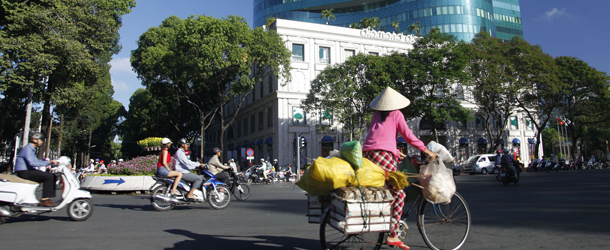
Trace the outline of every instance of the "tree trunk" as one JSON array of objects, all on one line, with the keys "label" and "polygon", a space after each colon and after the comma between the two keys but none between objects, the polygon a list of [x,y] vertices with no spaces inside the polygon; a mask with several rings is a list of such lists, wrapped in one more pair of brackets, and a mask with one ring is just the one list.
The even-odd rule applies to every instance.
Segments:
[{"label": "tree trunk", "polygon": [[89,133],[87,147],[87,155],[85,163],[87,163],[89,161],[90,157],[91,142],[91,138],[92,132],[90,131]]},{"label": "tree trunk", "polygon": [[48,157],[48,146],[50,143],[50,125],[49,127],[50,121],[50,96],[46,95],[44,97],[44,105],[42,110],[41,131],[40,131],[46,138],[46,139],[43,144],[41,150],[38,151],[38,158],[41,158]]},{"label": "tree trunk", "polygon": [[61,114],[60,117],[60,124],[58,137],[57,154],[59,156],[61,156],[61,145],[63,138],[63,128],[64,118],[64,114]]},{"label": "tree trunk", "polygon": [[205,136],[204,119],[203,112],[200,111],[200,123],[201,121],[200,130],[200,134],[201,138],[200,143],[200,158],[203,163],[204,159],[204,140]]}]

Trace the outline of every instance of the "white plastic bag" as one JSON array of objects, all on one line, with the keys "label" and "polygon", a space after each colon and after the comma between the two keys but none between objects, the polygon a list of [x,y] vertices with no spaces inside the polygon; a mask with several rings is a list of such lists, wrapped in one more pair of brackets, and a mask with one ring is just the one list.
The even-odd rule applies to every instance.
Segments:
[{"label": "white plastic bag", "polygon": [[437,158],[439,158],[443,162],[452,162],[453,158],[447,149],[441,144],[437,143],[434,141],[430,141],[427,146],[428,149],[433,152],[437,154]]},{"label": "white plastic bag", "polygon": [[423,188],[422,192],[425,199],[432,204],[447,204],[451,202],[451,197],[456,193],[456,188],[452,174],[452,171],[446,168],[439,158],[437,158],[425,165],[421,165],[420,174],[424,176],[420,180],[420,184]]}]

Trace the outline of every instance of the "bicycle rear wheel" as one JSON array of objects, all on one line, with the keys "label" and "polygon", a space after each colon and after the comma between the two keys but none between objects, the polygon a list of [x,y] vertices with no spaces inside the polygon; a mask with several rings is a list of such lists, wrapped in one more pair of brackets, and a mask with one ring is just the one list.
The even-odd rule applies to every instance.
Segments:
[{"label": "bicycle rear wheel", "polygon": [[432,204],[423,199],[420,208],[418,215],[418,228],[426,244],[433,250],[444,249],[458,249],[462,247],[468,236],[471,223],[471,215],[467,203],[460,194],[456,192],[452,198],[450,203],[446,205],[438,204]]},{"label": "bicycle rear wheel", "polygon": [[233,194],[234,196],[237,200],[244,201],[248,199],[250,195],[250,189],[248,185],[244,184],[240,184],[236,187],[234,187]]},{"label": "bicycle rear wheel", "polygon": [[323,250],[336,249],[370,249],[379,250],[383,242],[385,233],[381,232],[377,232],[354,234],[345,234],[330,225],[330,210],[324,214],[323,220],[320,226],[320,239],[321,245]]}]

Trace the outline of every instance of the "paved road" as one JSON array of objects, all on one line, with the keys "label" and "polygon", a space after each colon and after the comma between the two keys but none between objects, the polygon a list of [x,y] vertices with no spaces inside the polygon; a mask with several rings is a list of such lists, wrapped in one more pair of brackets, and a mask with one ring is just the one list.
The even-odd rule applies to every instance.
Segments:
[{"label": "paved road", "polygon": [[[289,184],[275,185],[252,185],[252,198],[243,202],[233,200],[225,210],[213,210],[207,203],[190,206],[180,206],[169,212],[157,212],[150,206],[147,195],[122,195],[94,194],[95,211],[92,217],[84,222],[72,222],[66,214],[65,209],[51,214],[15,218],[0,226],[0,249],[225,249],[319,249],[318,225],[307,223],[305,194],[299,188]],[[462,249],[609,249],[610,243],[610,170],[583,170],[557,173],[524,173],[518,186],[504,186],[492,176],[457,176],[458,191],[467,199],[473,216],[471,232],[468,240]],[[414,249],[427,249],[416,228],[415,217],[411,216],[409,224],[411,228],[406,242]]]}]

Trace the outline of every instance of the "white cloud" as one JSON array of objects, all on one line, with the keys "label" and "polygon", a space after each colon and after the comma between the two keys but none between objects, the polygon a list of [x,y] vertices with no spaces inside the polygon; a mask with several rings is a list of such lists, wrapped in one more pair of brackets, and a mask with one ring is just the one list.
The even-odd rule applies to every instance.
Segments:
[{"label": "white cloud", "polygon": [[122,92],[129,91],[130,89],[130,87],[123,81],[116,81],[113,79],[111,79],[111,83],[115,92]]},{"label": "white cloud", "polygon": [[566,9],[564,8],[560,10],[556,9],[558,8],[554,8],[549,11],[546,11],[545,14],[545,18],[549,20],[561,17],[562,16],[566,16],[568,13]]},{"label": "white cloud", "polygon": [[114,71],[115,73],[124,72],[133,73],[131,65],[128,57],[123,57],[119,58],[115,58],[110,61],[111,68],[110,70],[112,74]]}]

